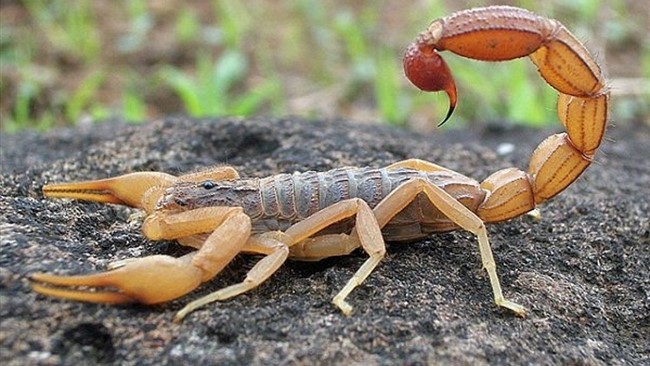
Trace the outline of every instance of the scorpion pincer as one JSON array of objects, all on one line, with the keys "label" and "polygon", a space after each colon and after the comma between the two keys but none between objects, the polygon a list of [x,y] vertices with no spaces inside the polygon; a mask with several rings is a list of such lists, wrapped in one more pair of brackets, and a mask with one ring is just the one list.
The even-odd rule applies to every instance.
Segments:
[{"label": "scorpion pincer", "polygon": [[232,167],[220,167],[177,177],[159,172],[134,173],[102,180],[44,185],[44,195],[127,205],[143,209],[148,214],[143,224],[144,235],[153,240],[172,239],[198,250],[179,258],[159,255],[121,261],[111,264],[108,272],[77,276],[63,276],[39,273],[31,276],[33,290],[42,294],[81,301],[117,304],[131,302],[155,304],[181,297],[215,276],[239,253],[253,253],[262,255],[243,281],[212,293],[189,304],[176,314],[176,321],[207,303],[227,299],[255,288],[277,271],[288,258],[310,260],[345,255],[360,247],[370,256],[332,300],[347,315],[353,308],[345,301],[349,293],[369,276],[386,254],[384,239],[392,241],[411,240],[444,231],[464,229],[477,236],[482,263],[488,274],[496,304],[524,317],[524,307],[503,297],[484,224],[507,220],[531,211],[539,204],[555,196],[576,180],[590,164],[603,138],[606,126],[609,94],[599,67],[584,46],[560,23],[515,7],[495,6],[461,11],[435,21],[408,47],[404,57],[405,75],[419,88],[426,91],[445,91],[451,100],[446,120],[452,115],[457,99],[456,87],[450,71],[438,52],[446,50],[476,60],[500,61],[529,56],[544,80],[558,91],[558,115],[567,132],[549,136],[534,150],[527,172],[512,167],[497,171],[481,183],[433,163],[415,159],[398,162],[384,168],[345,168],[328,171],[277,175],[260,179],[242,179]]}]

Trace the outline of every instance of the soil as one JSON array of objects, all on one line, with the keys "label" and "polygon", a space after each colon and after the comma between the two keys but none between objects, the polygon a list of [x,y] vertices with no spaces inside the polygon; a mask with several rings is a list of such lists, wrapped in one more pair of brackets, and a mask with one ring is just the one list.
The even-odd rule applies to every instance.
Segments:
[{"label": "soil", "polygon": [[371,276],[348,297],[355,310],[346,318],[329,301],[367,257],[361,252],[313,263],[289,262],[257,289],[232,300],[210,305],[192,314],[180,325],[171,322],[173,314],[189,301],[240,280],[258,257],[239,256],[221,275],[185,297],[159,306],[112,306],[80,303],[43,297],[30,291],[28,275],[35,272],[82,273],[101,270],[112,260],[156,254],[181,255],[189,250],[173,242],[149,242],[139,231],[143,216],[132,208],[75,201],[44,199],[40,191],[44,183],[100,178],[136,171],[153,170],[180,173],[218,164],[234,165],[245,177],[355,165],[379,166],[412,157],[430,160],[479,179],[505,166],[526,167],[532,149],[550,132],[495,125],[473,130],[452,130],[430,136],[383,126],[350,124],[344,121],[311,121],[296,119],[231,119],[191,120],[179,116],[140,126],[129,126],[116,121],[37,134],[2,135],[0,206],[0,352],[5,365],[111,364],[164,365],[168,364],[263,365],[287,364],[410,365],[433,364],[477,365],[496,364],[575,364],[601,365],[650,364],[650,186],[650,128],[639,123],[610,128],[607,140],[587,173],[563,193],[541,207],[542,220],[526,216],[488,227],[505,295],[529,308],[528,317],[522,319],[493,305],[487,276],[481,268],[475,237],[465,232],[446,233],[408,244],[389,244],[388,255]]}]

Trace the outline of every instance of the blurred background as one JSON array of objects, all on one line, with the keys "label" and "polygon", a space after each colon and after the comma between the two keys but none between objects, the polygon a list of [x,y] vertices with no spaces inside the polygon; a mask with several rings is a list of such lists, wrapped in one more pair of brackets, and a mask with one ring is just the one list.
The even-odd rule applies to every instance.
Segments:
[{"label": "blurred background", "polygon": [[[404,77],[400,60],[404,49],[434,19],[464,8],[497,4],[520,6],[559,20],[584,43],[602,65],[609,79],[613,98],[611,118],[617,124],[633,121],[650,122],[650,0],[451,1],[437,0],[324,1],[310,0],[221,0],[205,1],[175,0],[53,1],[31,0],[16,1],[2,0],[0,6],[0,125],[5,132],[33,129],[42,130],[117,117],[136,123],[179,112],[195,116],[241,115],[297,115],[315,118],[340,117],[366,123],[390,123],[422,131],[434,129],[447,111],[447,97],[443,94],[425,94],[412,87]],[[460,103],[448,127],[498,120],[537,126],[556,123],[555,92],[541,80],[529,59],[505,63],[482,63],[444,54],[458,81]]]}]

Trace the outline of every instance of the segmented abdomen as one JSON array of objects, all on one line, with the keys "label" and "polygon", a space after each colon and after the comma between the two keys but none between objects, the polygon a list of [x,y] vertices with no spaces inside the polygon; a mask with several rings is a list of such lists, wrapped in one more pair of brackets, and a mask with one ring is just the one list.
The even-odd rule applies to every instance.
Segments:
[{"label": "segmented abdomen", "polygon": [[[372,209],[392,191],[409,180],[418,177],[428,180],[444,189],[461,202],[474,211],[482,201],[484,196],[476,181],[454,172],[442,171],[427,173],[409,169],[340,168],[324,172],[309,172],[289,174],[281,174],[265,178],[259,180],[260,196],[260,205],[248,213],[253,220],[253,228],[256,233],[272,230],[284,230],[294,223],[300,221],[325,208],[343,200],[351,198],[359,198],[367,202]],[[431,232],[451,230],[457,227],[442,214],[421,194],[382,230],[387,240],[404,240],[416,238]],[[353,220],[347,220],[329,227],[328,232],[341,232],[351,228]]]}]

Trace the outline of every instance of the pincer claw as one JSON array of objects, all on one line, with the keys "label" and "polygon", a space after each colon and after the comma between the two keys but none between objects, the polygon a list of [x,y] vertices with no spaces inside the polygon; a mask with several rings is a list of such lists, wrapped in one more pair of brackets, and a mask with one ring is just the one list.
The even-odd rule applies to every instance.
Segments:
[{"label": "pincer claw", "polygon": [[48,184],[43,187],[43,194],[47,197],[79,199],[84,200],[105,203],[112,203],[125,205],[133,207],[143,207],[145,202],[143,200],[150,189],[157,187],[167,187],[177,180],[174,176],[168,174],[156,172],[139,172],[124,175],[117,177],[97,180],[55,184]]},{"label": "pincer claw", "polygon": [[87,302],[117,304],[136,302],[147,304],[154,304],[168,301],[183,296],[197,287],[201,282],[203,271],[191,264],[192,254],[179,258],[157,255],[121,262],[119,268],[105,272],[90,275],[70,276],[61,276],[42,273],[33,274],[30,279],[33,290],[44,295]]}]

